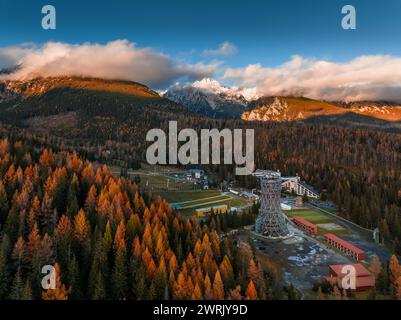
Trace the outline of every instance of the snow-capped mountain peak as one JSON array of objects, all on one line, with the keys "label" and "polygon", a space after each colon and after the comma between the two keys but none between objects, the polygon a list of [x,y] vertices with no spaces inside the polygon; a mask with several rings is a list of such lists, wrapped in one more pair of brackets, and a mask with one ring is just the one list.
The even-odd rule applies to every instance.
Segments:
[{"label": "snow-capped mountain peak", "polygon": [[207,91],[217,93],[223,92],[228,90],[228,88],[221,86],[221,84],[216,80],[209,78],[204,78],[204,79],[196,81],[191,85],[195,88],[196,88]]},{"label": "snow-capped mountain peak", "polygon": [[178,103],[182,104],[192,110],[206,115],[218,118],[233,117],[237,118],[242,114],[248,103],[258,97],[255,88],[226,87],[220,84],[217,80],[209,78],[205,78],[190,84],[181,84],[179,83],[169,88],[164,94],[165,97]]},{"label": "snow-capped mountain peak", "polygon": [[206,92],[209,92],[217,94],[224,94],[230,97],[242,97],[249,102],[250,101],[258,99],[261,96],[257,94],[256,88],[242,88],[234,86],[230,87],[226,87],[221,85],[217,80],[209,78],[205,78],[201,80],[195,81],[192,85],[192,87],[197,88]]}]

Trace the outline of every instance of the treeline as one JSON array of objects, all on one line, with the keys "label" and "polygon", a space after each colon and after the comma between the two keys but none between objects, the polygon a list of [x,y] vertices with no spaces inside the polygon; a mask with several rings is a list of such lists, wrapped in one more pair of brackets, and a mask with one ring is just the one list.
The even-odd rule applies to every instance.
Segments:
[{"label": "treeline", "polygon": [[[271,274],[264,272],[255,257],[251,246],[245,242],[234,242],[230,237],[220,240],[214,223],[201,223],[196,219],[181,219],[164,200],[140,192],[134,182],[123,178],[114,178],[106,166],[95,166],[74,154],[66,152],[53,152],[27,140],[23,142],[11,137],[0,140],[0,299],[209,299],[257,299],[274,298],[273,284],[278,282]],[[54,265],[56,270],[56,289],[44,290],[40,284],[44,276],[41,272],[44,265]]]}]

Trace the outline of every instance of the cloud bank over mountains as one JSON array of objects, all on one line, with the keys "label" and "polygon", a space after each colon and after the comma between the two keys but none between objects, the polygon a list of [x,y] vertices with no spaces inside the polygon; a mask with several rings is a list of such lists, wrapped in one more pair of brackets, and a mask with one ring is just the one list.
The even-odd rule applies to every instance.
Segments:
[{"label": "cloud bank over mountains", "polygon": [[359,56],[349,62],[341,63],[330,62],[326,60],[308,59],[298,56],[294,56],[287,62],[277,67],[267,68],[259,64],[251,64],[243,68],[230,68],[226,69],[222,78],[236,81],[245,86],[255,87],[260,94],[267,95],[289,95],[304,96],[317,99],[354,101],[365,100],[386,100],[401,101],[401,57],[382,55]]},{"label": "cloud bank over mountains", "polygon": [[17,65],[21,67],[14,73],[6,77],[13,79],[28,79],[40,76],[44,77],[53,76],[86,76],[110,79],[119,79],[137,81],[151,86],[158,87],[167,85],[182,78],[191,81],[213,76],[218,67],[219,63],[205,64],[201,62],[194,64],[178,64],[171,58],[163,53],[157,52],[150,48],[138,48],[135,44],[125,40],[115,40],[104,45],[88,43],[76,45],[58,42],[49,42],[40,47],[32,45],[24,45],[4,48],[0,48],[0,69]]},{"label": "cloud bank over mountains", "polygon": [[170,56],[150,48],[141,48],[126,40],[117,40],[103,44],[90,43],[72,44],[58,42],[49,42],[41,46],[26,44],[10,47],[0,48],[0,70],[20,66],[14,73],[0,75],[0,79],[29,79],[41,76],[83,76],[137,81],[156,89],[165,88],[177,82],[191,82],[207,78],[216,78],[222,82],[232,83],[236,86],[254,90],[259,95],[288,95],[305,96],[310,98],[332,100],[376,100],[401,101],[401,57],[382,55],[373,55],[361,56],[349,61],[340,63],[321,59],[311,59],[296,55],[284,64],[273,67],[266,67],[260,64],[250,64],[244,67],[232,68],[219,61],[203,62],[202,57],[228,56],[236,52],[237,48],[229,42],[224,42],[216,49],[208,49],[203,51],[196,63],[179,62]]}]

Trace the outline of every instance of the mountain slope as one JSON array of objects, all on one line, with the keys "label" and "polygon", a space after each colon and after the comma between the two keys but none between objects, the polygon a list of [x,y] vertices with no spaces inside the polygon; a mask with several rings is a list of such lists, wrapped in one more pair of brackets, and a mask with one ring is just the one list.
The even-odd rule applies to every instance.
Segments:
[{"label": "mountain slope", "polygon": [[177,114],[184,115],[190,113],[187,109],[167,99],[161,97],[155,92],[143,85],[133,82],[83,78],[61,78],[41,78],[28,81],[0,81],[0,121],[28,127],[36,130],[71,138],[106,139],[116,138],[127,139],[131,137],[128,133],[143,134],[144,127],[159,127],[162,120],[175,118]]},{"label": "mountain slope", "polygon": [[396,103],[375,101],[376,102],[368,101],[362,101],[356,102],[347,103],[346,106],[351,112],[367,116],[371,116],[377,119],[379,119],[392,122],[401,119],[401,105]]},{"label": "mountain slope", "polygon": [[341,107],[333,105],[329,103],[305,98],[283,97],[264,97],[250,103],[247,111],[244,112],[241,117],[244,120],[275,121],[289,121],[306,119],[312,116],[326,115],[341,114],[345,112],[345,109]]},{"label": "mountain slope", "polygon": [[396,105],[378,105],[372,102],[368,102],[348,105],[337,103],[332,103],[305,98],[287,97],[264,97],[257,100],[250,102],[246,111],[241,115],[241,119],[248,121],[272,121],[279,122],[300,121],[312,123],[337,125],[346,126],[365,127],[388,130],[401,130],[401,107]]},{"label": "mountain slope", "polygon": [[7,93],[10,95],[26,97],[41,95],[53,89],[66,88],[81,90],[87,90],[119,93],[144,97],[160,97],[156,92],[141,84],[135,82],[116,80],[110,80],[89,78],[71,77],[53,77],[51,78],[39,78],[31,80],[0,81],[0,100]]}]

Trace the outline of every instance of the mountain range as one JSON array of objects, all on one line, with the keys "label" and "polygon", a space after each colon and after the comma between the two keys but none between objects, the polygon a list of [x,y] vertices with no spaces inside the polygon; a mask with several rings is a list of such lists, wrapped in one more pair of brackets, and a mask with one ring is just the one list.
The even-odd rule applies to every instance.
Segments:
[{"label": "mountain range", "polygon": [[323,124],[332,124],[346,126],[358,126],[391,130],[401,130],[401,105],[393,102],[373,101],[356,101],[352,102],[336,101],[324,101],[309,99],[304,97],[282,96],[262,96],[254,89],[250,89],[234,87],[229,88],[222,86],[215,80],[207,79],[189,84],[178,84],[168,89],[163,96],[182,105],[195,112],[214,118],[236,119],[240,118],[247,121],[268,121],[283,122],[292,121],[315,122]]},{"label": "mountain range", "polygon": [[[397,103],[374,101],[334,102],[315,100],[302,97],[280,96],[260,96],[255,89],[222,86],[217,80],[205,79],[189,84],[176,84],[164,92],[157,92],[142,84],[129,81],[111,80],[75,77],[54,77],[29,80],[0,81],[0,120],[12,119],[25,125],[48,126],[63,130],[79,123],[85,127],[94,127],[99,120],[106,121],[111,116],[118,118],[120,122],[125,124],[142,120],[148,122],[159,118],[154,116],[149,119],[143,119],[143,116],[152,114],[152,110],[158,114],[167,114],[172,118],[184,115],[198,116],[216,119],[241,119],[245,121],[300,122],[357,127],[365,127],[383,130],[401,131],[401,106]],[[45,121],[48,116],[52,116],[52,121]],[[83,131],[81,127],[70,132]],[[110,126],[109,131],[114,131]]]}]

